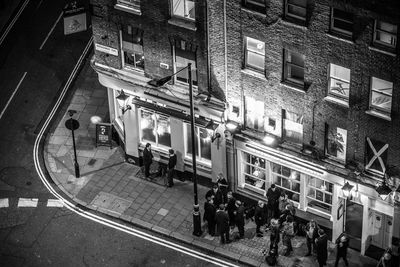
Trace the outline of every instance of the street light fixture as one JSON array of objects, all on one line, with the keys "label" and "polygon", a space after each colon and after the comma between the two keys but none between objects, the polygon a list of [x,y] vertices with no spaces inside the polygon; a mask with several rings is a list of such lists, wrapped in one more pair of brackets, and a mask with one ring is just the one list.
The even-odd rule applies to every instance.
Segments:
[{"label": "street light fixture", "polygon": [[351,191],[354,186],[352,185],[347,181],[346,182],[341,189],[342,189],[343,194],[347,199],[349,196]]},{"label": "street light fixture", "polygon": [[194,112],[193,97],[192,76],[191,67],[191,63],[188,63],[187,67],[181,69],[175,73],[169,76],[159,79],[152,79],[148,84],[156,87],[160,87],[172,79],[172,77],[183,70],[187,69],[188,73],[189,92],[190,108],[191,139],[192,155],[193,181],[194,196],[193,217],[193,235],[199,236],[202,234],[201,225],[201,218],[198,201],[197,183],[196,156],[195,133],[195,125]]},{"label": "street light fixture", "polygon": [[378,193],[382,200],[386,200],[388,196],[392,191],[392,189],[387,185],[386,180],[387,179],[384,179],[382,184],[379,185],[376,189],[377,193]]},{"label": "street light fixture", "polygon": [[122,112],[121,121],[122,119],[123,129],[124,146],[124,155],[125,161],[127,161],[126,144],[126,132],[124,120],[124,115],[127,110],[131,110],[131,106],[128,104],[129,96],[125,94],[122,88],[119,94],[116,98],[118,104]]}]

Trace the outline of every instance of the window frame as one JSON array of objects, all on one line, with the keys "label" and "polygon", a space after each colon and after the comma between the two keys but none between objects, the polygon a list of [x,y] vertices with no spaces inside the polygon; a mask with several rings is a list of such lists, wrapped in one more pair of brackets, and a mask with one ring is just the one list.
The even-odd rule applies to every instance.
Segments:
[{"label": "window frame", "polygon": [[[334,184],[326,180],[318,178],[318,177],[311,176],[307,176],[306,187],[305,197],[306,201],[306,207],[309,208],[313,209],[318,210],[318,211],[328,215],[331,216],[333,207],[333,206]],[[330,206],[330,210],[328,211],[320,207],[320,208],[313,206],[308,205],[311,201],[315,201],[324,205]],[[327,189],[323,190],[323,189],[315,187],[317,186],[310,183],[310,179],[318,180],[322,181],[324,185]],[[317,199],[317,191],[323,195],[323,200],[321,200]],[[330,197],[331,203],[326,202],[326,195],[330,195]],[[310,190],[314,190],[314,196],[316,197],[309,196],[310,192]],[[332,192],[328,192],[330,191],[326,190],[330,187],[325,184],[331,184],[330,188],[332,188]]]},{"label": "window frame", "polygon": [[[294,144],[300,146],[302,146],[304,141],[304,116],[284,109],[282,111],[282,139],[289,143]],[[301,142],[293,141],[294,138],[290,137],[288,137],[286,131],[288,131],[285,126],[287,122],[285,121],[289,121],[290,123],[288,124],[300,124],[302,128],[301,137]],[[299,120],[302,122],[300,123],[296,122],[290,119],[287,119],[287,113],[291,113],[299,117]]]},{"label": "window frame", "polygon": [[[290,200],[294,202],[299,205],[300,204],[301,194],[301,172],[298,171],[290,168],[284,165],[269,161],[270,166],[271,178],[271,182],[275,184],[276,186],[277,187],[286,192],[286,193],[289,192],[288,196]],[[283,174],[283,168],[289,169],[290,173],[289,177],[288,177]],[[275,172],[273,165],[280,166],[281,172],[281,173]],[[290,183],[290,188],[288,188],[282,185],[283,184],[282,180],[286,180],[289,185]],[[294,172],[298,174],[298,179],[296,178],[290,178]],[[294,190],[293,189],[293,184],[297,185],[299,190],[298,192]],[[293,200],[293,195],[298,195],[298,200]],[[281,179],[281,183],[279,185],[278,180],[280,179],[276,178],[278,177]]]},{"label": "window frame", "polygon": [[[201,163],[211,164],[212,161],[211,142],[210,132],[205,127],[197,125],[194,125],[195,129],[195,132],[197,129],[198,134],[196,135],[197,139],[196,156],[196,161],[203,162]],[[209,159],[202,157],[200,129],[201,129],[205,130],[208,134],[207,140],[209,138],[210,159]],[[188,153],[188,146],[187,144],[189,140],[189,130],[191,130],[191,126],[189,122],[184,122],[185,143],[185,158],[192,160],[192,153]],[[192,137],[190,134],[190,138]]]},{"label": "window frame", "polygon": [[[170,1],[171,9],[171,17],[179,18],[182,19],[194,22],[195,20],[196,22],[196,1],[194,0],[172,0]],[[184,12],[184,16],[174,13],[174,5],[175,1],[183,1]],[[187,1],[188,2],[192,2],[193,3],[193,7],[186,16]],[[189,16],[192,9],[194,11],[193,18]]]},{"label": "window frame", "polygon": [[[347,130],[342,128],[333,126],[326,123],[325,126],[325,154],[328,158],[344,163],[346,162],[347,142]],[[344,157],[339,157],[329,153],[329,147],[331,143],[332,142],[338,142],[342,144],[343,146],[343,152],[340,153],[344,155]],[[341,134],[343,135],[343,142],[337,141],[338,140],[332,141],[331,142],[331,138],[336,138],[335,136],[331,137],[331,129],[333,128],[335,129],[335,133],[336,135]],[[346,132],[345,133],[345,134],[342,133]]]},{"label": "window frame", "polygon": [[[396,49],[397,45],[398,26],[399,25],[392,24],[385,21],[376,19],[374,22],[374,23],[373,44],[376,45],[385,47],[391,49]],[[394,37],[394,44],[392,45],[386,42],[381,41],[377,39],[377,33],[379,32],[384,32],[384,33],[392,36],[393,39]],[[396,33],[392,33],[381,29],[378,29],[378,25],[380,21],[381,22],[392,25],[396,27]]]},{"label": "window frame", "polygon": [[[122,28],[128,27],[127,28],[128,32],[124,32],[123,28],[119,32],[120,32],[120,39],[121,59],[123,68],[129,69],[137,71],[142,72],[144,73],[145,69],[144,55],[143,44],[143,39],[139,29],[136,29],[138,34],[137,35],[133,34],[133,32],[135,28],[129,25],[126,25]],[[135,59],[135,63],[134,65],[127,63],[126,62],[126,58],[125,60],[126,54],[124,53],[129,53],[134,55]],[[143,62],[143,68],[138,66],[137,62],[136,57],[137,54],[142,56]],[[132,45],[132,50],[123,46],[126,42]],[[123,40],[125,35],[131,36],[132,40],[132,41],[127,40]],[[137,46],[138,47],[139,47],[141,51],[137,50],[135,50]],[[135,38],[139,38],[139,41],[135,42]],[[129,28],[132,33],[130,35],[129,33]]]},{"label": "window frame", "polygon": [[[245,127],[249,129],[254,130],[258,132],[264,132],[265,130],[265,105],[264,101],[256,100],[255,98],[251,97],[245,96]],[[249,107],[255,108],[257,106],[258,108],[258,105],[262,105],[263,109],[262,116],[262,120],[258,119],[261,117],[254,118],[254,121],[258,120],[257,121],[257,125],[261,124],[262,125],[256,128],[252,127],[249,126],[248,119],[249,111],[250,111],[250,114],[259,115],[262,113],[258,114],[256,110],[250,110],[252,109],[249,110]],[[254,105],[248,104],[248,102],[253,102]]]},{"label": "window frame", "polygon": [[[197,53],[192,51],[184,50],[179,48],[174,45],[173,48],[173,63],[174,73],[175,73],[179,71],[177,65],[177,57],[184,59],[186,62],[186,66],[179,68],[182,69],[187,67],[187,61],[191,61],[191,65],[192,79],[192,86],[197,87],[198,85],[198,79],[197,58]],[[173,75],[173,78],[174,84],[179,84],[187,86],[189,86],[189,81],[184,81],[182,77],[181,79],[179,75],[186,71],[183,71],[175,75]],[[187,53],[193,55],[193,58],[185,57],[181,56]],[[177,55],[180,54],[181,52],[181,55]]]},{"label": "window frame", "polygon": [[[333,63],[329,63],[328,68],[328,95],[329,95],[335,98],[346,101],[348,103],[350,96],[350,92],[351,86],[350,88],[351,82],[351,69]],[[343,96],[343,94],[332,92],[331,81],[332,79],[338,81],[348,84],[348,96]],[[339,77],[336,77],[331,74],[332,66],[333,65],[338,66],[338,67],[349,70],[349,81],[347,81],[343,78]]]},{"label": "window frame", "polygon": [[[293,19],[301,21],[303,23],[305,23],[307,18],[307,0],[302,0],[305,2],[305,6],[304,7],[299,5],[295,3],[288,3],[293,0],[285,0],[285,18],[288,19]],[[305,11],[305,15],[304,17],[296,15],[297,14],[290,13],[289,8],[290,5],[295,7],[296,8],[304,9]]]},{"label": "window frame", "polygon": [[[365,160],[365,168],[368,172],[373,173],[380,175],[384,174],[387,168],[388,164],[388,156],[389,144],[381,141],[380,140],[372,139],[368,137],[366,137]],[[374,161],[378,161],[382,171],[371,167],[374,166]],[[381,145],[378,151],[376,148],[379,146],[377,145]],[[368,152],[371,150],[372,154]],[[371,156],[373,157],[368,157]]]},{"label": "window frame", "polygon": [[[244,59],[245,58],[244,64],[244,68],[259,72],[264,74],[265,70],[265,42],[263,42],[254,38],[246,36],[245,39]],[[263,60],[262,59],[263,64],[263,67],[261,68],[255,65],[249,64],[248,60],[249,58],[249,53],[253,54],[256,56],[262,56]],[[249,39],[253,40],[256,42],[262,43],[263,47],[263,52],[253,50],[250,48],[249,47],[248,43]]]},{"label": "window frame", "polygon": [[[305,74],[305,56],[302,54],[286,49],[284,49],[284,68],[283,66],[284,72],[284,82],[286,82],[299,87],[303,88],[305,84],[304,78]],[[301,81],[295,78],[294,77],[293,79],[291,74],[289,78],[289,73],[291,72],[292,68],[298,68],[302,70],[303,74],[303,80]],[[295,54],[301,57],[303,61],[303,66],[298,65],[290,61],[289,60],[289,55],[291,58],[292,54]]]},{"label": "window frame", "polygon": [[[352,37],[354,33],[354,14],[350,12],[340,9],[332,7],[331,10],[331,23],[330,28],[331,32],[337,33],[343,35],[347,37]],[[338,20],[342,22],[351,24],[352,26],[352,30],[350,31],[347,30],[342,28],[335,27],[335,20]],[[335,17],[335,10],[337,10],[341,12],[347,13],[352,15],[352,21],[342,18]]]},{"label": "window frame", "polygon": [[[388,81],[374,76],[371,76],[370,83],[370,91],[369,104],[369,108],[370,110],[374,110],[379,113],[390,116],[392,111],[393,99],[393,82]],[[379,91],[376,88],[374,91],[373,87],[374,83],[374,79],[380,80],[391,84],[391,89],[392,93],[390,95],[390,109],[388,110],[385,109],[375,105],[374,106],[372,102],[373,100],[373,93],[375,92],[378,94],[383,95],[389,97],[389,94]]]},{"label": "window frame", "polygon": [[127,11],[131,10],[135,12],[135,14],[141,14],[141,0],[117,0],[116,2],[116,6],[117,8],[120,7],[120,9],[126,9],[126,11]]},{"label": "window frame", "polygon": [[[146,139],[143,138],[143,134],[142,121],[143,117],[142,116],[143,112],[151,113],[152,115],[150,116],[156,115],[164,117],[168,119],[169,123],[170,124],[171,124],[171,116],[166,115],[147,108],[140,108],[138,109],[139,123],[139,136],[141,144],[150,143],[156,147],[167,149],[171,148],[172,143],[171,134],[172,136],[170,125],[169,125],[170,130],[169,128],[170,141],[169,139],[170,146],[165,145],[160,143],[159,140],[160,139],[159,134],[156,130],[156,134],[154,134],[155,138],[155,141],[150,140]],[[153,132],[156,129],[158,128],[159,121],[158,117],[155,121]]]}]

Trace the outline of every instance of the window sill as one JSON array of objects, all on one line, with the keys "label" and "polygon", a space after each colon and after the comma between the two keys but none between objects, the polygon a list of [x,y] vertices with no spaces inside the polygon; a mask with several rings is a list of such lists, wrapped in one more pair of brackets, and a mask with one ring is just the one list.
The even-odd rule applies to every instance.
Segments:
[{"label": "window sill", "polygon": [[330,102],[341,106],[347,108],[349,108],[349,103],[346,101],[339,99],[335,97],[329,96],[328,96],[324,98],[324,101]]},{"label": "window sill", "polygon": [[306,31],[308,29],[305,21],[301,21],[300,19],[288,18],[284,17],[282,20],[282,23],[286,25],[295,27],[304,31]]},{"label": "window sill", "polygon": [[256,71],[250,70],[252,69],[244,68],[246,69],[241,69],[241,72],[248,75],[261,79],[265,81],[269,81],[268,80],[262,73]]},{"label": "window sill", "polygon": [[327,163],[336,167],[343,168],[345,168],[345,161],[338,159],[333,156],[326,154],[325,153],[325,157],[322,161]]},{"label": "window sill", "polygon": [[[346,43],[354,45],[355,43],[353,41],[337,35],[336,36],[334,32],[330,32],[325,34],[327,35],[327,36],[336,40],[343,41],[341,42],[346,42]],[[349,38],[351,38],[350,35]]]},{"label": "window sill", "polygon": [[391,57],[395,57],[398,56],[394,53],[387,51],[384,50],[376,47],[371,46],[367,47],[369,48],[369,50],[385,54],[386,55],[393,56]]},{"label": "window sill", "polygon": [[305,210],[307,212],[313,213],[317,215],[326,219],[330,219],[328,220],[333,221],[333,219],[331,215],[327,213],[325,213],[317,209],[312,208],[310,207],[306,207]]},{"label": "window sill", "polygon": [[172,17],[172,18],[168,20],[168,23],[172,25],[179,26],[177,27],[185,28],[189,30],[196,31],[197,29],[195,25],[195,21],[187,20],[183,18]]},{"label": "window sill", "polygon": [[133,7],[128,6],[121,4],[115,4],[114,7],[115,9],[119,10],[133,14],[138,15],[142,15],[141,11],[139,10],[141,9],[137,9]]},{"label": "window sill", "polygon": [[144,76],[144,70],[135,68],[127,65],[126,64],[123,68],[124,70],[129,72],[131,73],[135,73],[137,75]]},{"label": "window sill", "polygon": [[380,112],[373,110],[366,110],[365,113],[369,115],[383,119],[389,121],[391,121],[391,117],[390,116]]},{"label": "window sill", "polygon": [[285,87],[298,92],[302,93],[306,93],[305,86],[304,84],[303,87],[300,85],[296,85],[292,83],[285,81],[280,82],[281,86]]},{"label": "window sill", "polygon": [[261,7],[253,7],[242,5],[241,8],[243,11],[256,15],[264,17],[266,16],[265,6]]}]

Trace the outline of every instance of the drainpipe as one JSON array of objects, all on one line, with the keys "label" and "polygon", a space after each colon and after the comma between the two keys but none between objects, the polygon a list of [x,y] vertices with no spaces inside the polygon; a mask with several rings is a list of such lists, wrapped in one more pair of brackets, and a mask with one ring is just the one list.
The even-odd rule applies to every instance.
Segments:
[{"label": "drainpipe", "polygon": [[224,0],[223,3],[223,11],[224,29],[224,48],[225,70],[225,90],[226,102],[229,102],[227,101],[228,97],[228,82],[227,78],[228,73],[227,66],[228,65],[227,60],[227,35],[226,10],[226,0]]},{"label": "drainpipe", "polygon": [[205,9],[206,15],[205,13],[206,21],[206,38],[207,56],[207,76],[208,74],[207,84],[209,93],[212,93],[209,91],[212,91],[211,84],[211,61],[210,56],[209,33],[209,26],[208,7],[208,1],[205,1],[206,8]]}]

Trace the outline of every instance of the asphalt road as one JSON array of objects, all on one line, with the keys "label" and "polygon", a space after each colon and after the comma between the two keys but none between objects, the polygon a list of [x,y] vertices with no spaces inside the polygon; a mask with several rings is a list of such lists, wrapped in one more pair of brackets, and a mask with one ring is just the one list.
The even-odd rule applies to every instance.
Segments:
[{"label": "asphalt road", "polygon": [[76,214],[64,207],[49,205],[50,201],[55,199],[43,185],[35,170],[32,150],[36,137],[57,96],[67,80],[74,66],[91,36],[90,30],[65,36],[63,32],[63,21],[60,15],[66,1],[42,0],[31,0],[0,47],[0,231],[0,266],[7,266],[215,266],[213,264],[169,248],[98,223]]}]

